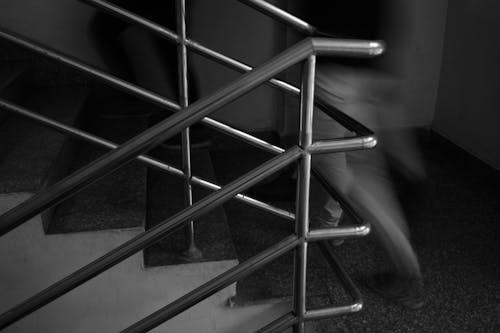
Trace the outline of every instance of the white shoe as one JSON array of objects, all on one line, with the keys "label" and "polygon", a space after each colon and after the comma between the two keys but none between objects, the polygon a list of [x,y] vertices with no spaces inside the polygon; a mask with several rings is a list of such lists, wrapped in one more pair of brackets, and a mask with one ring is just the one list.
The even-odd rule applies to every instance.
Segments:
[{"label": "white shoe", "polygon": [[[328,216],[328,218],[323,217],[321,214],[320,214],[313,216],[311,219],[312,224],[319,227],[321,229],[327,229],[334,228],[339,226],[340,219],[340,215],[339,217],[332,216]],[[336,238],[329,241],[335,246],[339,246],[344,243],[344,239],[342,239]]]}]

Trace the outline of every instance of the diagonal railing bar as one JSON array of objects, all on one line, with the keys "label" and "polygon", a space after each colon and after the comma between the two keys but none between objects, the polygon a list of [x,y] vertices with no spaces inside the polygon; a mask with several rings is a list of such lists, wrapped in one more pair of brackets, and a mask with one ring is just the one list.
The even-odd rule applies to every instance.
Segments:
[{"label": "diagonal railing bar", "polygon": [[210,296],[240,279],[245,277],[267,264],[293,249],[299,244],[299,240],[296,235],[292,235],[256,255],[221,274],[199,287],[190,292],[124,330],[121,333],[141,333],[149,331]]},{"label": "diagonal railing bar", "polygon": [[[325,307],[306,311],[304,315],[304,320],[309,321],[323,319],[333,316],[358,312],[363,308],[363,302],[361,293],[347,273],[340,262],[340,260],[335,254],[331,243],[327,242],[319,242],[319,247],[323,255],[326,259],[331,267],[337,274],[343,287],[351,297],[354,303],[346,305]],[[297,317],[292,311],[278,318],[256,332],[257,333],[280,332],[298,323],[298,319]]]},{"label": "diagonal railing bar", "polygon": [[363,225],[364,223],[363,219],[359,216],[348,198],[340,194],[340,192],[332,183],[328,181],[326,177],[313,165],[312,169],[312,173],[315,178],[319,181],[324,189],[336,200],[340,203],[343,208],[343,211],[347,213],[358,225]]},{"label": "diagonal railing bar", "polygon": [[[65,124],[33,112],[27,109],[0,98],[0,108],[18,115],[23,116],[40,124],[56,130],[64,134],[68,134],[75,138],[83,140],[104,147],[111,149],[116,149],[118,144]],[[249,205],[266,211],[282,218],[289,220],[294,220],[295,216],[293,213],[261,201],[243,194],[237,194],[235,198]],[[182,178],[186,179],[186,175],[183,171],[161,161],[145,155],[139,155],[136,159],[146,165]],[[221,186],[196,176],[192,176],[190,180],[192,184],[214,191],[221,189]]]},{"label": "diagonal railing bar", "polygon": [[[354,303],[346,305],[325,307],[306,311],[304,317],[304,321],[309,321],[322,319],[337,315],[348,314],[359,312],[363,307],[363,300],[360,292],[341,264],[340,259],[335,255],[333,247],[330,242],[320,242],[318,244],[322,254],[328,262],[330,266],[337,274],[344,289],[352,299]],[[276,332],[280,332],[296,324],[297,324],[298,319],[292,311],[278,318],[256,332],[257,333]]]},{"label": "diagonal railing bar", "polygon": [[315,34],[317,30],[314,26],[295,16],[290,13],[275,6],[267,1],[261,0],[237,0],[240,2],[255,9],[268,16],[289,25],[298,30],[311,36]]},{"label": "diagonal railing bar", "polygon": [[289,312],[273,321],[255,332],[256,333],[272,333],[281,332],[286,329],[298,323],[298,319],[297,316],[295,316],[293,312]]},{"label": "diagonal railing bar", "polygon": [[363,307],[363,300],[360,292],[341,264],[339,259],[335,254],[332,244],[328,242],[320,242],[319,247],[323,255],[327,260],[330,266],[337,274],[344,288],[349,294],[353,300],[353,304],[332,307],[328,307],[310,310],[306,312],[304,320],[308,321],[322,319],[337,315],[359,312]]},{"label": "diagonal railing bar", "polygon": [[126,142],[114,150],[97,159],[90,165],[83,167],[40,193],[33,196],[29,199],[0,216],[0,236],[6,233],[42,211],[73,195],[95,181],[108,174],[143,153],[153,148],[178,133],[186,127],[190,126],[216,110],[248,92],[278,73],[301,60],[314,51],[312,40],[306,39],[285,51],[257,69],[245,74],[230,84],[207,97],[199,100],[188,107],[186,112],[178,112]]},{"label": "diagonal railing bar", "polygon": [[374,132],[373,131],[354,119],[343,112],[325,102],[319,96],[315,96],[315,106],[336,121],[349,130],[355,133],[360,136],[373,136]]},{"label": "diagonal railing bar", "polygon": [[[104,0],[80,0],[105,11],[117,17],[132,23],[137,24],[157,34],[158,36],[177,43],[181,43],[181,38],[174,32],[147,19]],[[188,47],[199,54],[207,57],[221,64],[232,68],[241,72],[247,72],[252,70],[252,67],[240,61],[213,50],[196,41],[187,38],[185,42]],[[319,108],[348,129],[360,135],[372,135],[373,133],[363,125],[339,110],[333,108],[319,98],[315,96],[315,106]],[[287,82],[273,78],[268,81],[268,83],[286,92],[295,96],[299,96],[301,92],[299,88]],[[273,153],[280,153],[279,149],[275,149]],[[251,144],[262,147],[247,140]],[[265,11],[266,6],[261,8]]]},{"label": "diagonal railing bar", "polygon": [[[288,324],[294,325],[294,332],[304,332],[305,321],[345,312],[360,310],[362,303],[341,307],[334,307],[307,311],[305,304],[306,289],[307,249],[308,241],[340,236],[338,232],[312,233],[308,231],[309,187],[312,154],[341,151],[356,148],[369,148],[376,143],[373,133],[346,115],[326,107],[329,115],[357,128],[364,137],[349,138],[336,141],[322,141],[312,145],[312,116],[314,104],[314,79],[316,55],[335,55],[355,57],[372,57],[383,53],[384,45],[377,41],[343,40],[319,38],[308,38],[284,51],[261,66],[248,72],[230,84],[207,97],[187,106],[187,94],[181,94],[181,106],[157,94],[118,78],[18,36],[0,30],[1,37],[84,72],[113,86],[167,109],[175,111],[184,110],[175,114],[119,146],[71,127],[57,128],[92,142],[107,146],[112,150],[95,161],[0,216],[0,235],[4,234],[40,212],[73,195],[87,186],[134,159],[160,167],[166,166],[169,171],[188,180],[187,187],[192,183],[189,167],[183,172],[164,164],[154,165],[157,161],[141,155],[184,129],[183,150],[189,147],[188,127],[199,121],[268,151],[279,155],[149,230],[137,236],[10,310],[0,316],[0,329],[6,327],[150,245],[165,237],[184,223],[194,219],[235,196],[241,200],[246,200],[258,206],[264,204],[238,193],[300,158],[295,235],[217,277],[128,328],[124,332],[145,332],[167,320],[293,248],[295,253],[294,276],[294,311],[291,318],[286,316],[268,325],[267,329],[282,328]],[[287,151],[240,131],[206,117],[214,111],[268,81],[278,87],[301,97],[301,124],[299,145]],[[188,41],[185,32],[184,0],[179,0],[178,15],[180,36],[156,29],[159,34],[178,43],[182,63],[180,67],[180,80],[187,88],[186,57],[186,46],[200,53],[248,71],[250,67],[202,46]],[[280,9],[260,0],[244,0],[243,2],[287,23],[309,32],[315,32],[313,27]],[[274,79],[277,73],[307,58],[301,90],[285,82]],[[31,119],[40,121],[48,126],[61,125],[48,118],[42,119],[32,115]],[[200,179],[202,186],[215,187],[219,186]],[[342,231],[353,235],[363,228]],[[127,12],[114,13],[122,18]],[[86,0],[100,3],[107,4],[102,0]],[[343,281],[348,283],[350,278],[346,275]],[[136,22],[144,26],[147,21]]]},{"label": "diagonal railing bar", "polygon": [[0,315],[0,330],[6,327],[82,284],[148,246],[164,238],[187,220],[196,218],[217,206],[229,200],[238,193],[250,187],[301,157],[303,153],[299,147],[295,147],[275,157],[223,187],[222,189],[209,195],[152,228],[135,237],[63,279],[4,313]]},{"label": "diagonal railing bar", "polygon": [[[181,108],[178,104],[166,98],[151,91],[138,86],[96,68],[83,63],[77,60],[31,41],[26,38],[18,36],[17,34],[0,29],[0,37],[25,48],[29,49],[42,55],[85,73],[127,93],[140,98],[148,102],[151,102],[165,109],[178,112]],[[251,135],[243,131],[234,128],[210,118],[202,118],[201,122],[217,130],[237,138],[272,153],[283,153],[283,149]]]},{"label": "diagonal railing bar", "polygon": [[350,199],[340,193],[331,182],[328,181],[322,173],[313,166],[311,172],[315,178],[329,194],[339,202],[344,212],[354,221],[356,225],[350,226],[349,225],[332,228],[325,228],[310,230],[307,234],[306,239],[313,242],[327,240],[335,238],[339,238],[362,237],[367,235],[371,230],[370,223],[359,216],[350,201]]},{"label": "diagonal railing bar", "polygon": [[201,120],[211,113],[250,91],[285,69],[301,61],[310,54],[317,53],[342,54],[357,54],[367,56],[372,56],[380,53],[383,49],[381,43],[370,41],[309,39],[308,38],[284,51],[261,66],[245,74],[227,86],[204,98],[197,101],[186,108],[186,112],[178,112],[133,138],[117,148],[94,161],[92,165],[84,167],[50,187],[43,192],[35,195],[29,199],[0,216],[0,236],[11,230],[23,222],[55,204],[73,195],[95,181],[108,174],[136,157],[175,135],[183,129]]},{"label": "diagonal railing bar", "polygon": [[[107,1],[103,0],[80,0],[104,11],[114,16],[147,29],[165,39],[177,43],[181,43],[183,39],[173,31],[143,17]],[[247,65],[242,62],[211,49],[198,42],[186,37],[185,44],[188,47],[199,54],[207,57],[223,65],[229,66],[239,71],[246,72],[253,70],[251,66]],[[270,82],[274,85],[289,91],[298,95],[300,92],[298,88],[286,82],[276,79],[271,79]]]},{"label": "diagonal railing bar", "polygon": [[177,111],[181,109],[177,103],[155,93],[142,88],[115,76],[108,74],[103,71],[70,57],[34,42],[25,37],[21,37],[15,33],[11,32],[4,28],[0,28],[0,37],[24,48],[26,48],[43,56],[49,58],[90,75],[92,77],[96,78],[105,82],[112,86],[128,92],[138,97],[154,103],[159,106],[173,111]]}]

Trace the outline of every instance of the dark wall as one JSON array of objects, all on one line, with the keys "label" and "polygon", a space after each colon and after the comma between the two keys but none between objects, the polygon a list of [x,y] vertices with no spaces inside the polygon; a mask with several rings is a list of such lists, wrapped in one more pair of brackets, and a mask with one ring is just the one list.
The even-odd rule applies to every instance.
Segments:
[{"label": "dark wall", "polygon": [[[258,66],[279,53],[285,46],[285,27],[257,11],[235,0],[190,0],[189,3],[193,14],[188,33],[193,38],[207,46],[252,66]],[[223,108],[214,117],[226,121],[230,124],[251,131],[274,131],[283,108],[283,99],[281,93],[267,85],[263,85],[246,96]],[[194,69],[198,75],[202,96],[212,92],[239,77],[240,73],[227,69],[213,61],[204,59],[199,56],[192,55]],[[281,7],[281,0],[275,0],[270,2]]]},{"label": "dark wall", "polygon": [[[190,11],[189,15],[192,19],[187,26],[190,37],[200,41],[207,46],[252,65],[259,65],[279,52],[284,46],[284,27],[256,11],[234,0],[188,0],[187,4]],[[88,27],[89,21],[95,12],[91,7],[76,0],[2,0],[0,4],[0,26],[37,41],[96,66],[105,68],[104,63],[91,40]],[[282,95],[272,88],[264,87],[258,89],[246,97],[222,109],[215,117],[231,124],[250,131],[275,130],[277,116],[282,113]],[[194,55],[190,55],[199,79],[202,95],[206,95],[237,78],[241,74]],[[279,4],[279,0],[271,1]]]},{"label": "dark wall", "polygon": [[[393,126],[398,127],[414,126],[419,127],[430,127],[434,115],[439,83],[439,77],[441,70],[443,44],[448,0],[400,0],[402,5],[407,7],[410,23],[413,27],[413,33],[408,38],[408,46],[404,53],[404,78],[401,83],[405,99],[405,106],[394,120]],[[297,127],[297,117],[295,116],[290,119],[285,118],[282,122],[282,130],[285,135],[291,132]],[[298,4],[303,0],[291,0],[287,2],[290,12],[298,12]],[[290,114],[297,109],[297,105],[291,100],[286,100],[286,113]],[[289,43],[293,43],[297,40],[292,35],[289,39]],[[332,19],[339,13],[332,13]]]},{"label": "dark wall", "polygon": [[0,6],[0,26],[32,39],[36,41],[41,42],[67,54],[75,56],[87,62],[100,66],[102,66],[102,61],[93,47],[89,36],[87,32],[87,25],[90,18],[94,12],[92,8],[77,1],[57,0],[2,0]]},{"label": "dark wall", "polygon": [[500,46],[498,34],[500,30],[500,2],[496,0],[453,0],[449,2],[444,53],[437,106],[433,123],[433,128],[453,142],[500,170],[500,131],[498,127],[500,120],[500,94],[497,90],[500,86]]}]

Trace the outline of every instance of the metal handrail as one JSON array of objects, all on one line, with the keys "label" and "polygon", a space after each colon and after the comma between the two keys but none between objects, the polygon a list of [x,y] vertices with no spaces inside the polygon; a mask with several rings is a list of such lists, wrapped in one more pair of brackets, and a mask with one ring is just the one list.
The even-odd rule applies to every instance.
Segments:
[{"label": "metal handrail", "polygon": [[301,61],[311,54],[352,54],[368,56],[375,56],[383,52],[383,45],[377,41],[337,40],[317,38],[308,38],[291,47],[259,67],[245,74],[227,86],[187,107],[185,112],[178,112],[121,145],[116,149],[95,160],[93,164],[82,168],[69,177],[65,178],[38,194],[0,216],[0,236],[6,233],[42,211],[63,200],[73,195],[100,178],[108,174],[137,156],[153,148],[178,133],[183,129],[201,120],[211,113],[253,89],[289,67]]},{"label": "metal handrail", "polygon": [[266,1],[262,0],[238,0],[238,1],[247,5],[274,19],[281,21],[293,27],[298,30],[310,35],[314,35],[317,30],[314,26],[295,16],[277,7]]},{"label": "metal handrail", "polygon": [[[45,57],[49,58],[73,68],[99,80],[109,85],[165,109],[176,112],[181,110],[181,106],[167,98],[147,89],[141,87],[106,72],[84,63],[76,59],[29,40],[5,29],[0,28],[0,37],[18,45],[40,54]],[[222,123],[210,118],[203,118],[201,122],[217,130],[273,153],[280,153],[284,151],[283,149],[275,146],[240,130],[235,129]]]},{"label": "metal handrail", "polygon": [[[288,251],[295,250],[294,293],[294,311],[267,326],[272,329],[283,328],[293,325],[297,332],[303,332],[305,321],[335,314],[359,311],[362,305],[358,301],[352,305],[307,311],[305,304],[305,291],[308,241],[322,240],[337,237],[355,237],[365,235],[369,230],[369,225],[355,228],[346,227],[320,232],[308,230],[309,188],[311,172],[311,154],[369,148],[376,143],[373,133],[362,125],[353,121],[354,126],[364,133],[366,137],[312,143],[312,115],[314,103],[314,80],[316,55],[331,54],[350,56],[376,56],[383,52],[383,43],[375,41],[343,40],[316,38],[307,38],[257,68],[252,70],[229,85],[191,105],[182,104],[184,111],[175,114],[119,146],[70,127],[65,127],[30,114],[31,118],[69,133],[114,149],[91,164],[81,169],[0,216],[0,236],[47,208],[73,195],[87,186],[135,158],[154,165],[156,161],[140,155],[199,121],[208,122],[206,116],[275,76],[290,66],[307,59],[300,91],[301,101],[301,133],[298,146],[284,152],[281,148],[270,150],[266,142],[258,142],[251,136],[220,123],[220,129],[279,155],[150,229],[137,236],[10,310],[0,315],[0,329],[4,328],[71,290],[169,234],[184,223],[205,213],[294,161],[299,160],[297,211],[295,234],[256,256],[211,280],[198,288],[128,328],[124,332],[144,332],[158,325]],[[122,89],[167,108],[179,110],[180,106],[160,96],[103,72],[8,33],[0,32],[0,36],[30,48],[42,54],[78,69]],[[357,290],[339,265],[341,278],[355,297]],[[162,164],[157,166],[190,179],[190,174]],[[327,115],[337,116],[349,123],[353,120],[338,111],[329,109]],[[179,41],[182,48],[189,44],[184,32]],[[264,5],[262,1],[245,1],[254,4]],[[185,147],[189,138],[187,134],[183,141]],[[273,11],[276,15],[283,17],[283,13]],[[292,15],[284,21],[293,22]],[[269,7],[265,10],[272,12],[274,8]]]},{"label": "metal handrail", "polygon": [[[127,10],[105,0],[80,0],[106,12],[116,17],[131,23],[136,24],[150,31],[160,37],[176,43],[181,43],[182,38],[169,29]],[[246,72],[250,71],[254,68],[238,60],[211,49],[198,42],[186,37],[185,43],[187,47],[201,55],[209,58],[221,64],[242,72]],[[316,96],[315,98],[315,106],[330,116],[348,129],[362,136],[366,136],[373,135],[373,132],[358,122],[347,115],[329,105]],[[291,15],[264,1],[246,0],[238,0],[238,1],[256,8],[270,16],[277,15],[285,15],[279,19],[286,22],[295,28],[312,35],[316,29],[311,25],[304,22],[304,27],[308,26],[312,28],[303,30],[300,23],[294,24],[294,22],[303,22],[302,20]],[[285,92],[298,97],[301,93],[299,88],[287,82],[272,77],[267,83]],[[272,153],[280,153],[284,151],[283,149],[269,144],[263,145],[257,142],[253,142],[254,138],[246,139],[225,131],[227,134],[232,135],[260,148]],[[382,49],[377,52],[382,53]]]},{"label": "metal handrail", "polygon": [[122,333],[131,333],[146,332],[150,330],[196,304],[240,279],[245,277],[284,254],[297,247],[300,243],[300,239],[297,236],[293,235],[286,238],[280,242],[238,265],[230,269],[173,302],[141,320],[133,325],[122,331]]},{"label": "metal handrail", "polygon": [[[82,140],[110,149],[116,149],[118,144],[65,124],[36,113],[13,103],[0,98],[0,108],[7,111],[34,121],[47,127],[69,135],[75,138]],[[193,175],[189,177],[181,170],[170,165],[164,162],[146,155],[140,155],[135,158],[146,165],[168,173],[181,178],[189,180],[192,184],[210,190],[215,191],[221,189],[221,186],[200,177]],[[249,205],[263,210],[290,221],[295,221],[295,214],[283,209],[269,204],[243,194],[238,193],[235,198]]]},{"label": "metal handrail", "polygon": [[68,276],[6,312],[0,315],[0,330],[68,292],[148,246],[167,236],[187,220],[201,215],[230,199],[237,193],[248,188],[301,157],[302,153],[300,148],[296,147],[284,153],[277,156],[225,186],[220,190],[209,195],[166,220],[130,240]]}]

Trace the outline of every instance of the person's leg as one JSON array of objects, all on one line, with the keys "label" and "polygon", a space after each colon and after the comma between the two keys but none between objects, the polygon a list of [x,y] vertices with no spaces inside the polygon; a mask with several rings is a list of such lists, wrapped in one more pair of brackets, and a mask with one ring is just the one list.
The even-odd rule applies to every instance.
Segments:
[{"label": "person's leg", "polygon": [[409,279],[421,279],[421,274],[418,260],[409,240],[409,230],[392,185],[382,150],[376,150],[352,152],[347,154],[347,163],[353,174],[349,196],[357,209],[364,218],[372,223],[373,229],[391,261],[397,274],[402,277]]},{"label": "person's leg", "polygon": [[[316,96],[320,97],[323,101],[349,114],[358,109],[360,103],[364,103],[359,92],[352,84],[348,78],[352,74],[344,67],[321,64],[318,68],[316,86]],[[333,153],[313,156],[313,167],[336,188],[339,193],[346,195],[350,187],[351,171],[346,167],[346,153]],[[338,225],[342,214],[342,209],[339,203],[333,198],[317,183],[312,183],[311,222],[322,227],[334,227]],[[313,140],[337,139],[345,137],[353,134],[333,119],[318,109],[314,109],[313,125]]]},{"label": "person's leg", "polygon": [[[418,259],[410,243],[408,229],[389,177],[387,166],[383,151],[384,144],[382,141],[377,148],[371,151],[358,151],[346,153],[346,174],[350,175],[346,185],[344,178],[340,180],[340,186],[363,218],[372,223],[374,230],[394,268],[393,276],[397,276],[397,281],[404,281],[405,289],[421,284],[421,274]],[[329,67],[319,69],[317,85],[317,93],[325,100],[367,126],[375,130],[380,129],[380,114],[384,108],[384,102],[378,91],[381,83],[376,74],[370,72],[343,68]],[[417,300],[412,299],[404,305],[411,306],[420,305]],[[333,173],[330,179],[334,184],[339,182],[338,178]],[[331,165],[330,170],[339,168],[339,164]]]},{"label": "person's leg", "polygon": [[[311,221],[313,226],[326,227],[334,227],[338,226],[342,211],[340,204],[318,183],[314,181],[311,185]],[[325,154],[313,156],[312,160],[313,168],[322,174],[326,178],[332,181],[341,194],[347,191],[349,179],[349,173],[346,167],[345,153],[335,153],[333,154]],[[318,109],[315,108],[313,118],[313,140],[340,138],[344,137],[347,130],[327,115]]]}]

